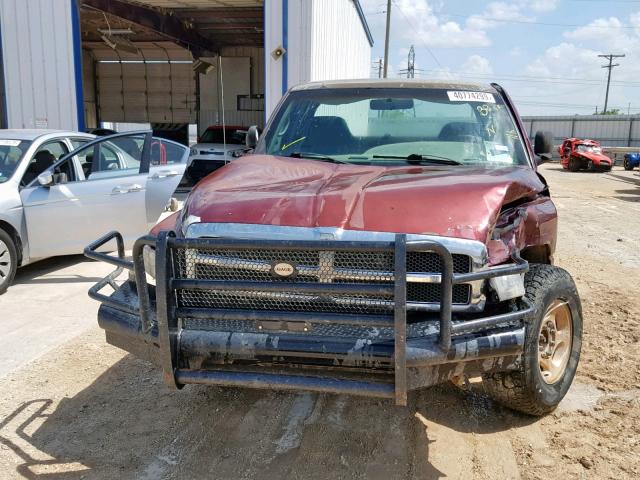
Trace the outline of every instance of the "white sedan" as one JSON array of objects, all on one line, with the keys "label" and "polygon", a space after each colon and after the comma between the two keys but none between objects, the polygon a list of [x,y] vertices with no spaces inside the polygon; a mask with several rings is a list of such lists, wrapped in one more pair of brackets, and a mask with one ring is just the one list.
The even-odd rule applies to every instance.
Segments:
[{"label": "white sedan", "polygon": [[76,132],[41,130],[0,130],[0,294],[7,290],[18,267],[45,257],[81,253],[87,244],[111,230],[119,230],[123,235],[126,243],[130,245],[153,226],[169,202],[184,173],[189,152],[188,148],[174,142],[153,137],[150,131],[120,133],[104,137]]}]

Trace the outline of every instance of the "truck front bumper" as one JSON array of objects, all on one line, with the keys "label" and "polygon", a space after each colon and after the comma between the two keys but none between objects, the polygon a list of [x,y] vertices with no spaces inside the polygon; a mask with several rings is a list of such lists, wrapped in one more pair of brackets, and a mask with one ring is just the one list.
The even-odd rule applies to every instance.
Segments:
[{"label": "truck front bumper", "polygon": [[[452,289],[455,284],[526,272],[529,264],[518,258],[511,264],[482,271],[459,274],[454,273],[451,253],[436,241],[407,242],[405,235],[396,235],[394,242],[373,242],[200,239],[177,238],[165,231],[157,237],[141,237],[134,246],[132,262],[125,259],[121,235],[111,232],[84,249],[88,257],[114,264],[116,270],[92,287],[88,295],[102,303],[98,315],[99,326],[105,330],[108,342],[156,364],[161,368],[167,385],[178,388],[189,383],[328,392],[394,398],[398,405],[407,405],[407,391],[444,382],[453,378],[513,369],[519,366],[531,306],[523,299],[511,301],[489,314],[452,314]],[[225,251],[248,249],[333,252],[388,252],[394,256],[393,283],[386,284],[238,281],[183,278],[177,265],[178,252]],[[203,292],[238,291],[293,291],[297,295],[310,295],[325,299],[361,295],[385,294],[393,301],[389,314],[353,314],[304,311],[277,311],[272,309],[190,308],[181,300],[185,290]],[[441,260],[439,312],[424,312],[407,322],[406,256],[412,251],[435,252]],[[143,255],[144,246],[154,247],[156,254],[156,286],[147,284]],[[118,257],[96,252],[114,238],[118,243]],[[125,269],[133,271],[133,278],[118,286],[115,281]],[[100,293],[108,284],[115,290],[110,296]]]}]

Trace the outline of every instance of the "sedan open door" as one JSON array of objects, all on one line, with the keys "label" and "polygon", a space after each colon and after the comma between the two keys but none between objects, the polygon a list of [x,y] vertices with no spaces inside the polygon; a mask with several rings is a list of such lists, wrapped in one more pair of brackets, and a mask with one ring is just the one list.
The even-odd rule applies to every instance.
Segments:
[{"label": "sedan open door", "polygon": [[128,247],[152,227],[169,201],[181,178],[180,174],[165,176],[165,182],[150,176],[152,136],[150,131],[121,133],[96,139],[80,147],[62,158],[21,191],[28,233],[30,256],[34,258],[77,253],[81,253],[84,247],[96,238],[112,230],[120,230]]}]

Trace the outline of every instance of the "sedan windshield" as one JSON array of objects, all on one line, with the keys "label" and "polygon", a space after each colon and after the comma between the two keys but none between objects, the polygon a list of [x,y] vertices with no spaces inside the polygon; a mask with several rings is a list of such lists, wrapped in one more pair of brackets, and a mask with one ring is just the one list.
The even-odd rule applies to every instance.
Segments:
[{"label": "sedan windshield", "polygon": [[30,145],[31,141],[22,140],[0,139],[0,183],[3,183],[9,180],[15,171],[21,160],[24,154]]},{"label": "sedan windshield", "polygon": [[466,165],[498,167],[512,165],[527,165],[527,159],[518,129],[499,95],[490,92],[429,88],[336,88],[292,92],[278,111],[255,152],[287,157],[323,159],[341,163],[396,165],[411,164],[427,165],[432,164],[447,165],[454,169]]},{"label": "sedan windshield", "polygon": [[578,144],[576,148],[577,152],[597,153],[601,153],[601,148],[597,146],[593,145],[583,144]]},{"label": "sedan windshield", "polygon": [[223,133],[222,127],[213,127],[215,128],[210,128],[205,131],[200,138],[198,143],[205,143],[224,144],[222,143],[237,145],[245,145],[246,130],[234,128],[226,128]]}]

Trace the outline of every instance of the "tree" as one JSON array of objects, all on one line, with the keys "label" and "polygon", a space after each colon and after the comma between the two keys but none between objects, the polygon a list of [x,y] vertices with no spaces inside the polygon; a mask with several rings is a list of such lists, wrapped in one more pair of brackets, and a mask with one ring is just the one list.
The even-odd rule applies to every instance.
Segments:
[{"label": "tree", "polygon": [[620,109],[609,109],[609,110],[593,113],[593,115],[620,115]]}]

